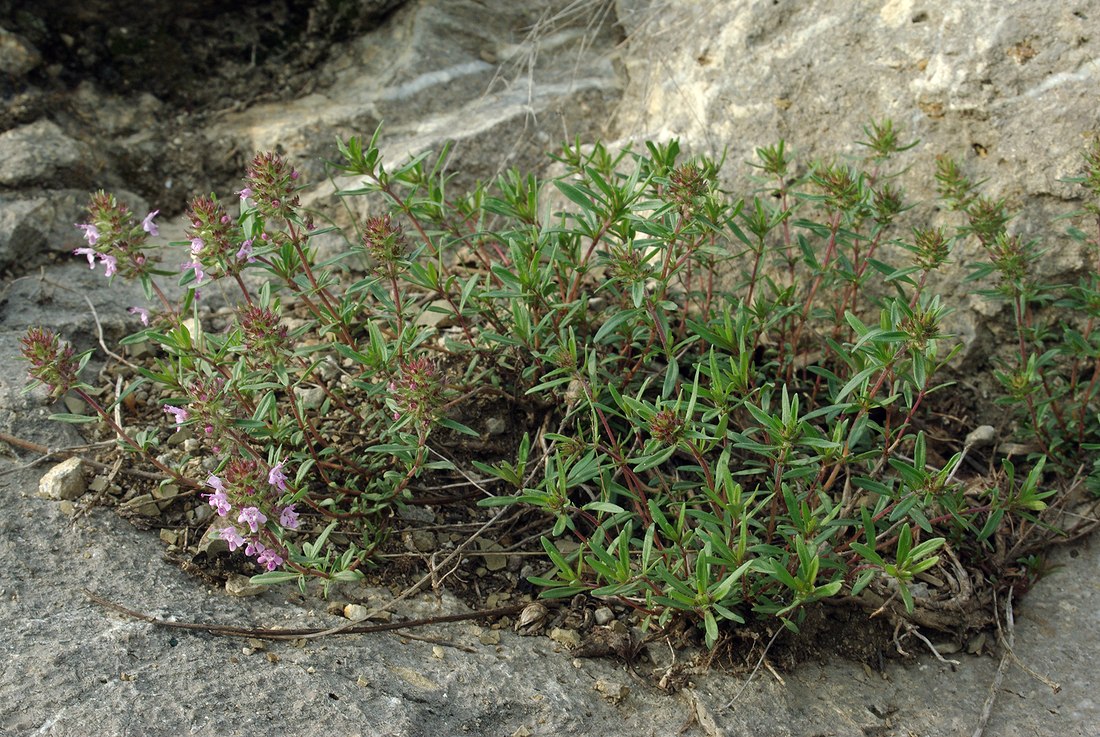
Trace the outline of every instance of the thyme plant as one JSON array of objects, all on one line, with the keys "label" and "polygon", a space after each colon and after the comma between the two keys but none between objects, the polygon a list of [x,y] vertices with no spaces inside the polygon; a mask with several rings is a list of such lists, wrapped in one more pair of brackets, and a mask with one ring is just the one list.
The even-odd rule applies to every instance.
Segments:
[{"label": "thyme plant", "polygon": [[[73,390],[91,404],[125,450],[144,455],[172,481],[198,490],[217,513],[220,536],[255,560],[258,582],[356,581],[384,543],[398,507],[412,503],[418,479],[483,479],[481,506],[518,506],[544,518],[545,571],[529,580],[547,597],[594,596],[628,604],[656,626],[686,615],[714,645],[723,624],[775,617],[794,630],[814,602],[850,600],[938,626],[931,587],[979,568],[1003,588],[1066,522],[1059,512],[1080,499],[1074,476],[1100,487],[1089,453],[1099,447],[1100,143],[1085,154],[1088,230],[1069,230],[1092,261],[1076,284],[1046,284],[1035,271],[1043,246],[1011,234],[1006,203],[983,195],[957,162],[941,157],[934,175],[955,225],[921,225],[897,180],[912,147],[888,120],[867,126],[862,159],[798,167],[784,141],[755,151],[759,192],[736,198],[718,185],[722,163],[700,155],[684,161],[676,141],[620,151],[569,144],[553,157],[565,173],[548,183],[514,171],[462,195],[451,192],[443,167],[447,150],[388,168],[373,137],[339,143],[339,198],[372,197],[378,213],[346,232],[320,227],[299,201],[299,173],[276,153],[256,155],[241,190],[227,204],[212,195],[195,198],[188,211],[187,262],[157,263],[155,212],[140,219],[108,193],[92,196],[81,255],[111,278],[138,279],[151,302],[134,310],[147,325],[121,342],[154,345],[155,357],[111,403],[98,404],[77,377],[85,361],[48,331],[31,330],[23,341],[32,376],[57,396]],[[1003,436],[1035,443],[1035,453],[1015,462],[1005,458],[977,477],[964,463],[972,444],[936,433],[935,395],[951,391],[952,360],[960,345],[943,327],[951,308],[933,287],[943,266],[975,245],[982,258],[967,265],[982,294],[1010,305],[1015,333],[1012,351],[990,368],[1015,419]],[[160,394],[166,422],[131,435],[111,419],[117,405],[142,384]],[[489,437],[478,406],[507,407],[518,424],[514,441],[494,455],[460,451],[465,443]],[[199,330],[201,300],[222,284],[234,294],[234,318],[224,331]],[[155,458],[159,443],[180,427],[190,428],[200,445],[170,468]],[[320,261],[314,238],[340,231],[349,248]],[[172,302],[157,281],[179,279],[183,300]]]}]

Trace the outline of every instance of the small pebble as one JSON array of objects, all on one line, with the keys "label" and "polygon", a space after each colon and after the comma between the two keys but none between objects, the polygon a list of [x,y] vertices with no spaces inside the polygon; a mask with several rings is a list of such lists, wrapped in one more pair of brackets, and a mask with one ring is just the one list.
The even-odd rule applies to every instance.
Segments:
[{"label": "small pebble", "polygon": [[369,609],[361,604],[347,604],[343,609],[343,613],[344,617],[353,622],[359,622],[365,620],[369,613]]},{"label": "small pebble", "polygon": [[236,597],[247,597],[256,596],[264,591],[264,587],[260,585],[255,585],[251,583],[249,577],[239,574],[232,574],[226,579],[225,586],[225,590],[228,595]]},{"label": "small pebble", "polygon": [[566,647],[571,650],[580,646],[581,642],[580,634],[576,630],[559,628],[553,628],[549,634],[550,639]]},{"label": "small pebble", "polygon": [[78,457],[72,457],[50,468],[41,478],[39,484],[39,496],[54,500],[74,500],[83,494],[87,488],[83,477],[83,461]]},{"label": "small pebble", "polygon": [[594,619],[598,625],[605,625],[614,619],[614,612],[608,607],[604,606],[595,610],[594,615]]},{"label": "small pebble", "polygon": [[620,703],[630,694],[630,688],[620,683],[597,679],[594,689],[598,692],[608,701],[614,704]]}]

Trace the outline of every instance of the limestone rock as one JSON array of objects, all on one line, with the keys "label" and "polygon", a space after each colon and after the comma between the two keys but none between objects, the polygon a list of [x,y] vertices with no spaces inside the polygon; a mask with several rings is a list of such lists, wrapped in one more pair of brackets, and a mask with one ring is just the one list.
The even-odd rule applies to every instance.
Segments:
[{"label": "limestone rock", "polygon": [[91,157],[88,147],[65,134],[57,124],[47,120],[40,120],[0,134],[0,187],[25,187],[31,185],[47,185],[64,177],[77,178],[78,170]]},{"label": "limestone rock", "polygon": [[0,27],[0,74],[13,78],[18,78],[22,77],[39,65],[42,59],[41,54],[31,43],[21,36]]},{"label": "limestone rock", "polygon": [[248,597],[257,596],[265,591],[265,586],[251,583],[250,578],[241,574],[229,574],[225,582],[225,590],[228,595],[236,597]]},{"label": "limestone rock", "polygon": [[72,457],[54,466],[41,477],[39,484],[39,495],[45,498],[53,500],[74,500],[83,494],[87,490],[83,472],[83,461],[78,457]]}]

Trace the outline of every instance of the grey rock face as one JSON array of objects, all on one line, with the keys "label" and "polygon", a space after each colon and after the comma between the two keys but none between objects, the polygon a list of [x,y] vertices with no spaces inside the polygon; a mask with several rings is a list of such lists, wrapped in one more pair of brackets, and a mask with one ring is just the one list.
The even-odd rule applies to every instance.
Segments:
[{"label": "grey rock face", "polygon": [[[828,0],[802,2],[668,3],[657,0],[618,0],[616,7],[629,41],[622,59],[628,79],[615,122],[623,140],[681,138],[688,151],[728,152],[722,178],[736,195],[750,196],[760,185],[753,182],[755,149],[785,140],[801,164],[796,174],[805,174],[805,165],[821,157],[839,164],[863,156],[864,127],[872,120],[892,119],[908,141],[920,143],[898,161],[911,166],[897,181],[916,208],[905,216],[922,225],[959,224],[935,207],[935,155],[953,156],[974,181],[988,180],[982,191],[996,199],[1004,198],[1015,218],[1008,229],[1026,239],[1040,237],[1049,249],[1038,270],[1052,279],[1078,272],[1087,265],[1079,247],[1055,219],[1078,208],[1082,190],[1061,180],[1082,172],[1081,152],[1098,130],[1095,113],[1100,72],[1100,37],[1090,30],[1100,8],[1095,2],[1051,3],[1017,0],[992,7],[982,2],[928,3],[898,0],[871,5]],[[963,306],[947,322],[948,331],[963,337],[967,360],[989,354],[988,327],[1000,307],[972,294],[972,285],[962,283],[976,243],[961,241],[949,265],[934,277],[935,288],[952,304]]]},{"label": "grey rock face", "polygon": [[41,61],[41,55],[31,43],[21,36],[0,27],[0,74],[13,79],[21,78],[36,67]]},{"label": "grey rock face", "polygon": [[40,120],[0,134],[0,186],[9,188],[26,187],[34,185],[47,186],[64,179],[70,182],[84,180],[87,176],[78,169],[86,165],[90,152],[87,146],[66,135],[58,125],[48,120]]}]

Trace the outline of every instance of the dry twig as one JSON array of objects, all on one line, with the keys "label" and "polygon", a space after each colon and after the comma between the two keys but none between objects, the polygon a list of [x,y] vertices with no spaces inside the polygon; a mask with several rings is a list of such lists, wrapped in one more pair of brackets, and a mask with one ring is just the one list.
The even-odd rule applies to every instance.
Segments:
[{"label": "dry twig", "polygon": [[527,604],[518,604],[459,614],[447,615],[380,624],[363,625],[354,623],[341,627],[321,630],[316,628],[251,628],[228,625],[167,621],[128,608],[108,600],[85,588],[84,595],[100,605],[133,618],[161,627],[197,631],[226,636],[276,640],[289,640],[313,638],[333,634],[364,634],[414,628],[433,624],[463,621],[487,617],[492,618],[519,613]]}]

